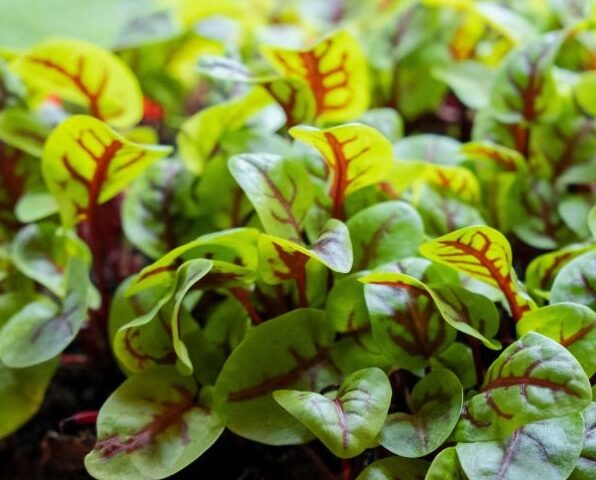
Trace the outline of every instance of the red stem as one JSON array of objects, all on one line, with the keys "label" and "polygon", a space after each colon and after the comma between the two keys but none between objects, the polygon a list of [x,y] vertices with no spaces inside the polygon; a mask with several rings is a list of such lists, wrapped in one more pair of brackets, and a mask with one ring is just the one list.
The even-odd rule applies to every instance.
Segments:
[{"label": "red stem", "polygon": [[254,325],[258,325],[262,323],[262,319],[259,314],[250,300],[248,293],[245,289],[239,288],[233,288],[229,290],[245,309],[250,317]]}]

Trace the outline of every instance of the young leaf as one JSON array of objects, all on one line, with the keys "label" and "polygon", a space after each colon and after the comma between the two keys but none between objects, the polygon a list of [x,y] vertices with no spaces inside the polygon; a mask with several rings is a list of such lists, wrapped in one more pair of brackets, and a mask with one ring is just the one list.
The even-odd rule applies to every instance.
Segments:
[{"label": "young leaf", "polygon": [[173,367],[156,367],[129,378],[111,395],[101,408],[98,419],[98,439],[93,449],[85,459],[85,465],[90,474],[100,480],[128,480],[144,478],[159,479],[169,477],[192,462],[216,441],[223,430],[223,425],[215,413],[211,411],[209,390],[205,389],[199,392],[193,379],[181,376]]},{"label": "young leaf", "polygon": [[299,50],[269,46],[261,47],[261,54],[284,76],[298,79],[307,83],[314,96],[316,117],[319,122],[344,121],[353,119],[359,116],[365,111],[369,104],[368,73],[366,59],[356,39],[345,30],[340,30],[327,36],[311,47]]},{"label": "young leaf", "polygon": [[201,233],[200,222],[195,222],[198,209],[198,199],[194,196],[195,179],[187,172],[179,161],[169,159],[152,165],[140,179],[134,182],[127,194],[122,209],[123,228],[128,239],[139,249],[151,258],[158,258],[174,248],[195,238]]},{"label": "young leaf", "polygon": [[592,402],[590,406],[583,411],[584,425],[584,439],[582,451],[573,472],[569,478],[571,480],[589,480],[596,475],[596,437],[594,434],[596,431],[596,402]]},{"label": "young leaf", "polygon": [[589,308],[579,304],[569,303],[559,303],[538,309],[529,313],[516,325],[519,336],[531,331],[535,331],[556,341],[569,350],[583,367],[588,377],[592,377],[596,372],[596,313]]},{"label": "young leaf", "polygon": [[182,125],[177,136],[177,144],[181,157],[190,171],[198,175],[203,172],[208,162],[214,158],[220,151],[220,142],[224,133],[237,131],[266,106],[271,103],[271,99],[267,93],[259,88],[251,90],[243,96],[235,98],[223,103],[205,108],[186,120]]},{"label": "young leaf", "polygon": [[331,174],[330,196],[332,201],[332,213],[335,218],[341,218],[343,214],[343,206],[345,198],[351,193],[363,187],[380,182],[384,177],[392,162],[392,152],[391,145],[383,135],[373,128],[362,124],[347,124],[322,130],[311,127],[293,127],[289,132],[292,137],[316,148],[322,156]]},{"label": "young leaf", "polygon": [[455,447],[450,447],[441,451],[433,460],[424,479],[425,480],[468,480],[461,467]]},{"label": "young leaf", "polygon": [[383,425],[391,399],[391,386],[385,373],[377,368],[367,368],[353,373],[346,377],[333,399],[315,392],[288,390],[278,390],[273,393],[273,399],[308,428],[330,449],[333,454],[341,458],[350,458],[358,455],[366,449],[376,445],[376,437]]},{"label": "young leaf", "polygon": [[464,408],[464,412],[455,432],[456,438],[464,441],[487,440],[502,438],[524,424],[554,417],[558,417],[581,411],[590,403],[592,394],[589,382],[580,364],[564,347],[538,333],[530,332],[504,350],[488,369],[485,380],[478,394],[469,399]]},{"label": "young leaf", "polygon": [[339,373],[333,364],[330,355],[334,332],[329,326],[323,312],[310,309],[299,309],[270,320],[251,330],[226,361],[216,383],[216,410],[221,416],[227,428],[239,435],[265,444],[278,445],[301,443],[312,439],[312,433],[276,403],[272,396],[273,391],[283,389],[306,390],[317,392],[330,385],[338,385]]},{"label": "young leaf", "polygon": [[401,458],[396,456],[392,456],[374,462],[364,469],[360,475],[355,480],[416,480],[423,479],[430,463],[423,460]]},{"label": "young leaf", "polygon": [[307,82],[298,78],[275,76],[256,76],[243,65],[228,58],[204,55],[199,60],[199,71],[213,77],[225,80],[231,80],[246,83],[253,83],[262,86],[275,100],[283,110],[286,116],[286,124],[287,128],[300,124],[310,124],[314,120],[316,112],[315,98]]},{"label": "young leaf", "polygon": [[52,133],[45,144],[42,161],[42,171],[50,191],[58,202],[62,219],[65,227],[71,227],[80,220],[93,218],[99,205],[113,198],[149,165],[168,154],[172,150],[168,147],[152,146],[143,146],[130,142],[100,121],[91,117],[80,115],[75,115],[62,122]]},{"label": "young leaf", "polygon": [[552,68],[556,55],[564,36],[559,33],[547,34],[539,40],[528,43],[516,51],[512,52],[501,66],[496,79],[491,98],[491,106],[494,113],[499,119],[507,123],[518,123],[531,124],[540,118],[552,112],[557,106],[557,93],[552,72]]},{"label": "young leaf", "polygon": [[525,277],[525,282],[529,291],[537,295],[543,296],[548,298],[550,289],[555,278],[561,269],[570,261],[576,257],[596,248],[595,244],[571,244],[559,250],[543,254],[536,257],[531,261],[526,270]]},{"label": "young leaf", "polygon": [[266,231],[271,234],[285,238],[297,243],[301,243],[302,224],[314,200],[313,189],[306,169],[296,161],[271,154],[245,154],[231,157],[228,164],[231,173],[253,204]]},{"label": "young leaf", "polygon": [[581,415],[575,414],[559,418],[555,418],[529,424],[516,430],[507,438],[503,440],[458,444],[456,448],[458,456],[464,471],[469,478],[481,480],[497,479],[504,480],[520,480],[534,478],[545,480],[562,480],[568,478],[575,465],[581,450],[583,435],[583,427]]},{"label": "young leaf", "polygon": [[0,411],[0,438],[4,438],[16,430],[38,411],[42,403],[47,388],[58,365],[57,359],[52,359],[45,362],[26,368],[11,368],[0,362],[0,403],[2,407]]},{"label": "young leaf", "polygon": [[[137,373],[157,365],[175,364],[176,358],[172,343],[171,332],[171,322],[168,316],[169,311],[164,307],[173,295],[173,289],[164,291],[159,288],[144,290],[135,296],[127,297],[125,293],[133,278],[124,281],[114,295],[111,306],[108,323],[112,349],[116,358],[127,373]],[[190,328],[180,328],[184,332]],[[192,324],[197,328],[193,320]]]},{"label": "young leaf", "polygon": [[199,258],[197,257],[211,258],[217,261],[240,263],[240,267],[244,267],[250,271],[256,271],[258,263],[256,246],[259,233],[256,229],[240,228],[232,229],[205,235],[172,250],[152,264],[144,268],[135,278],[127,290],[126,295],[133,295],[141,291],[158,285],[166,286],[174,281],[177,268],[182,264],[184,257]]},{"label": "young leaf", "polygon": [[425,243],[420,248],[421,253],[432,260],[448,265],[501,290],[508,304],[511,313],[515,320],[519,320],[523,315],[535,307],[534,302],[526,295],[518,281],[512,266],[512,259],[511,248],[506,238],[498,231],[492,228],[483,226],[471,226],[448,234]]},{"label": "young leaf", "polygon": [[429,292],[418,282],[403,282],[400,274],[386,273],[370,274],[360,279],[365,284],[365,296],[371,320],[373,337],[385,355],[402,368],[414,371],[427,367],[429,359],[447,348],[455,340],[456,332],[442,318]]},{"label": "young leaf", "polygon": [[141,120],[142,112],[142,93],[137,79],[123,62],[109,51],[84,41],[72,39],[52,39],[38,44],[22,56],[18,57],[12,65],[13,70],[17,73],[28,83],[45,93],[54,93],[65,99],[86,107],[92,116],[118,127],[126,127],[133,126]]},{"label": "young leaf", "polygon": [[306,290],[306,264],[310,259],[314,259],[334,272],[347,273],[351,270],[353,259],[349,233],[346,226],[338,220],[330,219],[310,249],[285,239],[264,234],[260,236],[258,245],[261,264],[260,272],[265,282],[272,284],[277,284],[287,280],[293,279],[298,289],[299,300],[302,307],[308,306],[308,302]]},{"label": "young leaf", "polygon": [[455,374],[445,369],[433,369],[431,373],[418,382],[414,388],[409,402],[413,413],[393,413],[388,416],[378,439],[380,444],[393,453],[403,457],[422,457],[434,451],[447,440],[459,418],[463,404],[463,388]]},{"label": "young leaf", "polygon": [[64,299],[61,309],[52,301],[43,296],[41,300],[29,304],[12,317],[3,328],[0,338],[0,359],[8,366],[18,368],[26,367],[38,364],[53,358],[65,349],[76,336],[87,316],[89,280],[87,266],[80,258],[73,257],[69,260],[65,274],[66,280],[66,290]]},{"label": "young leaf", "polygon": [[28,111],[14,108],[15,109],[7,109],[0,112],[0,140],[5,143],[25,152],[35,157],[41,157],[44,143],[49,133],[49,128]]},{"label": "young leaf", "polygon": [[550,303],[572,302],[586,305],[592,309],[596,309],[596,250],[592,250],[575,258],[564,266],[556,276],[552,286]]},{"label": "young leaf", "polygon": [[354,263],[356,271],[371,269],[386,263],[415,255],[423,238],[423,228],[422,221],[416,210],[406,203],[399,201],[378,203],[359,212],[347,221],[346,225],[350,231],[351,240],[354,247]]},{"label": "young leaf", "polygon": [[171,332],[174,349],[178,358],[183,366],[183,373],[192,373],[193,367],[186,344],[181,340],[182,328],[182,319],[181,315],[182,303],[185,297],[191,289],[195,286],[207,275],[208,275],[214,266],[213,261],[202,259],[197,259],[186,262],[176,273],[177,278],[173,300],[174,303],[171,321]]}]

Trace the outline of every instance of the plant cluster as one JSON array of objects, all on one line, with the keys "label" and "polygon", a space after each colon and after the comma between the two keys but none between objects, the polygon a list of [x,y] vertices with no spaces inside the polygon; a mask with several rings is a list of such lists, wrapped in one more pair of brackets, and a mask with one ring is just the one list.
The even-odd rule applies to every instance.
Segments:
[{"label": "plant cluster", "polygon": [[591,0],[507,1],[438,0],[241,2],[221,0],[214,2],[171,2],[180,26],[169,38],[105,47],[72,38],[51,38],[22,51],[2,51],[0,72],[0,437],[9,435],[35,415],[58,367],[76,351],[95,361],[111,354],[127,379],[107,398],[97,416],[97,441],[84,463],[97,480],[167,478],[187,466],[213,445],[225,429],[245,439],[275,446],[299,445],[317,439],[342,462],[342,479],[511,480],[596,479],[596,410],[591,382],[596,371],[596,126],[596,6]]}]

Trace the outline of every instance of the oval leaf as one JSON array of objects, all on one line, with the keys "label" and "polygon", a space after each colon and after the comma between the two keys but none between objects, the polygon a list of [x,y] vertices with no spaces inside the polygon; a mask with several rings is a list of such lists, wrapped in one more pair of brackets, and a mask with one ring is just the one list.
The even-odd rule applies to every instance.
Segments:
[{"label": "oval leaf", "polygon": [[376,437],[382,426],[388,411],[391,398],[391,386],[385,373],[377,368],[367,368],[353,373],[346,377],[333,399],[318,393],[290,390],[278,390],[273,393],[274,400],[312,431],[331,451],[335,455],[341,458],[350,458],[358,455],[366,449],[376,445]]},{"label": "oval leaf", "polygon": [[418,382],[412,392],[410,403],[413,414],[395,413],[389,415],[382,430],[379,435],[379,443],[391,452],[403,457],[422,457],[434,451],[446,441],[458,421],[463,403],[463,387],[454,373],[444,369],[434,369],[431,373]]}]

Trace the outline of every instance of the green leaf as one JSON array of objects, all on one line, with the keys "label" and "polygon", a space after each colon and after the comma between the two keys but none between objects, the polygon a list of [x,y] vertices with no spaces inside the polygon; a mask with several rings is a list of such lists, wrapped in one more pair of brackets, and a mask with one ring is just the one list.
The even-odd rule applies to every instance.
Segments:
[{"label": "green leaf", "polygon": [[568,415],[582,410],[590,403],[592,395],[589,382],[581,366],[567,349],[539,333],[529,332],[504,350],[488,369],[485,380],[478,393],[467,401],[460,421],[455,430],[456,439],[466,441],[491,440],[509,435],[513,430],[528,423],[550,418]]},{"label": "green leaf", "polygon": [[502,121],[506,123],[521,123],[530,124],[545,116],[552,114],[558,107],[558,95],[552,73],[552,68],[556,55],[564,36],[559,33],[550,33],[537,40],[530,42],[510,54],[500,67],[495,82],[491,97],[491,104],[492,112]]},{"label": "green leaf", "polygon": [[383,425],[391,399],[391,387],[385,372],[376,368],[367,368],[353,373],[345,378],[336,394],[331,398],[314,392],[290,390],[278,390],[273,393],[273,398],[286,410],[295,417],[311,431],[330,449],[333,454],[341,458],[351,458],[376,445],[376,437]]},{"label": "green leaf", "polygon": [[503,440],[458,444],[456,450],[463,469],[468,477],[475,480],[520,480],[532,478],[539,478],[545,480],[565,480],[574,468],[582,447],[583,425],[581,415],[575,414],[559,418],[555,418],[529,424],[516,430],[507,438]]},{"label": "green leaf", "polygon": [[185,121],[180,128],[177,138],[177,143],[180,155],[189,170],[196,174],[201,174],[208,163],[219,154],[221,137],[226,133],[237,131],[273,100],[263,89],[256,88],[241,96],[219,104],[203,109]]},{"label": "green leaf", "polygon": [[448,85],[462,102],[469,108],[476,109],[486,108],[490,100],[490,95],[494,80],[494,71],[477,61],[467,60],[468,61],[457,62],[444,66],[440,66],[432,71],[435,77]]},{"label": "green leaf", "polygon": [[41,405],[47,388],[58,365],[57,359],[53,359],[27,368],[11,368],[0,362],[0,403],[2,407],[0,411],[0,438],[4,438],[13,432],[26,422],[37,412]]},{"label": "green leaf", "polygon": [[596,475],[596,437],[593,432],[596,432],[596,402],[593,403],[583,411],[584,427],[584,439],[582,451],[573,472],[569,478],[571,480],[589,480]]},{"label": "green leaf", "polygon": [[393,151],[395,159],[423,161],[432,164],[451,165],[457,165],[460,161],[459,152],[461,144],[456,140],[449,137],[432,134],[419,134],[405,137],[394,144]]},{"label": "green leaf", "polygon": [[78,257],[84,260],[86,264],[90,263],[90,254],[86,245],[71,232],[64,232],[57,229],[55,225],[45,223],[43,224],[30,224],[20,230],[13,241],[12,250],[12,259],[16,267],[26,275],[42,285],[58,296],[63,297],[65,293],[64,272],[69,258]]},{"label": "green leaf", "polygon": [[423,238],[423,228],[421,219],[416,210],[404,202],[396,201],[376,204],[359,212],[348,220],[346,224],[350,232],[351,240],[355,250],[354,269],[359,270],[371,269],[386,263],[415,255]]},{"label": "green leaf", "polygon": [[25,110],[16,109],[7,109],[0,112],[0,140],[5,143],[36,157],[41,157],[44,142],[49,134],[49,128],[41,122],[33,115]]},{"label": "green leaf", "polygon": [[575,258],[564,266],[556,276],[552,286],[550,299],[551,303],[572,302],[582,304],[596,310],[596,251],[592,250]]},{"label": "green leaf", "polygon": [[430,463],[423,460],[413,459],[409,459],[393,456],[375,461],[362,471],[362,472],[355,480],[416,480],[423,479]]},{"label": "green leaf", "polygon": [[436,368],[444,368],[448,369],[457,375],[465,390],[475,386],[477,383],[473,353],[470,347],[460,342],[455,342],[444,351],[430,360],[431,367]]},{"label": "green leaf", "polygon": [[388,416],[379,437],[379,443],[393,453],[403,457],[422,457],[436,450],[446,441],[458,421],[463,404],[463,388],[456,375],[445,369],[434,369],[431,373],[418,382],[414,388],[409,401],[412,413],[393,413]]},{"label": "green leaf", "polygon": [[429,292],[417,282],[402,282],[400,274],[386,273],[378,273],[364,277],[359,280],[365,283],[365,296],[371,320],[373,337],[385,355],[400,367],[413,371],[427,367],[430,358],[439,354],[455,341],[456,331],[443,320]]},{"label": "green leaf", "polygon": [[331,360],[331,349],[334,332],[329,326],[323,312],[310,309],[298,309],[268,321],[251,330],[231,354],[224,365],[215,385],[217,411],[228,429],[240,436],[266,444],[279,445],[302,443],[312,438],[311,432],[274,401],[272,394],[276,390],[285,389],[319,391],[326,387],[339,384],[339,373]]},{"label": "green leaf", "polygon": [[11,68],[23,78],[25,82],[47,94],[52,93],[87,108],[90,115],[118,127],[126,127],[133,126],[141,120],[142,112],[142,94],[138,81],[131,71],[117,56],[102,48],[82,40],[54,38],[37,44],[13,63]]},{"label": "green leaf", "polygon": [[173,367],[156,367],[128,379],[111,395],[101,408],[98,419],[98,438],[93,450],[85,457],[85,465],[90,474],[100,480],[122,480],[146,478],[159,479],[169,477],[192,462],[215,442],[223,430],[223,424],[211,410],[209,389],[204,389],[199,392],[193,379],[181,376]]},{"label": "green leaf", "polygon": [[260,273],[265,282],[271,284],[278,284],[286,280],[294,280],[298,289],[299,300],[302,307],[308,306],[307,289],[307,273],[306,268],[308,260],[313,259],[333,271],[341,273],[348,273],[351,269],[353,259],[352,250],[348,229],[343,223],[335,219],[329,219],[323,230],[309,249],[291,241],[265,234],[260,236],[258,245],[260,262]]},{"label": "green leaf", "polygon": [[66,273],[66,292],[61,308],[45,297],[38,301],[31,303],[11,317],[3,329],[0,338],[0,359],[8,366],[18,368],[27,367],[41,363],[54,357],[64,350],[76,336],[83,323],[87,318],[89,279],[86,264],[78,258],[74,257],[68,261]]},{"label": "green leaf", "polygon": [[548,298],[550,289],[556,276],[567,263],[576,257],[596,248],[596,244],[572,244],[558,250],[540,255],[534,258],[527,267],[525,275],[526,285],[529,291],[535,294]]},{"label": "green leaf", "polygon": [[178,358],[181,362],[183,366],[183,373],[192,373],[193,367],[186,344],[181,340],[182,326],[182,319],[181,315],[182,303],[185,297],[193,287],[197,285],[205,276],[209,274],[214,265],[213,261],[202,259],[188,261],[177,271],[176,275],[177,279],[173,299],[174,304],[171,322],[171,332],[174,349]]},{"label": "green leaf", "polygon": [[270,154],[245,154],[232,157],[228,162],[230,171],[253,204],[266,231],[271,234],[285,238],[301,244],[302,225],[307,212],[314,202],[313,189],[306,169],[297,161]]},{"label": "green leaf", "polygon": [[58,202],[63,223],[66,228],[71,227],[83,219],[91,220],[95,216],[98,206],[113,198],[130,183],[147,167],[170,152],[171,147],[145,146],[132,143],[95,118],[81,115],[75,115],[62,122],[51,134],[45,144],[42,161],[42,171],[49,189]]},{"label": "green leaf", "polygon": [[132,186],[127,193],[122,211],[123,228],[128,239],[139,249],[151,258],[159,258],[170,250],[197,237],[200,233],[200,222],[194,222],[197,216],[198,204],[193,191],[195,187],[194,179],[184,168],[180,162],[173,160],[165,160],[152,165]]},{"label": "green leaf", "polygon": [[158,285],[166,286],[174,282],[176,269],[183,263],[183,258],[195,258],[202,257],[228,263],[239,262],[238,268],[243,268],[247,271],[255,271],[258,265],[257,250],[257,241],[259,234],[258,230],[247,228],[240,228],[216,232],[204,235],[172,250],[152,264],[144,268],[130,285],[126,293],[128,295],[133,295],[141,291]]},{"label": "green leaf", "polygon": [[596,372],[596,313],[589,308],[579,304],[567,303],[560,303],[541,308],[526,315],[517,325],[517,331],[520,336],[531,331],[535,331],[556,341],[569,350],[583,367],[588,377],[592,377]]},{"label": "green leaf", "polygon": [[450,447],[443,450],[434,458],[424,479],[425,480],[468,480],[462,469],[459,461],[455,447]]}]

